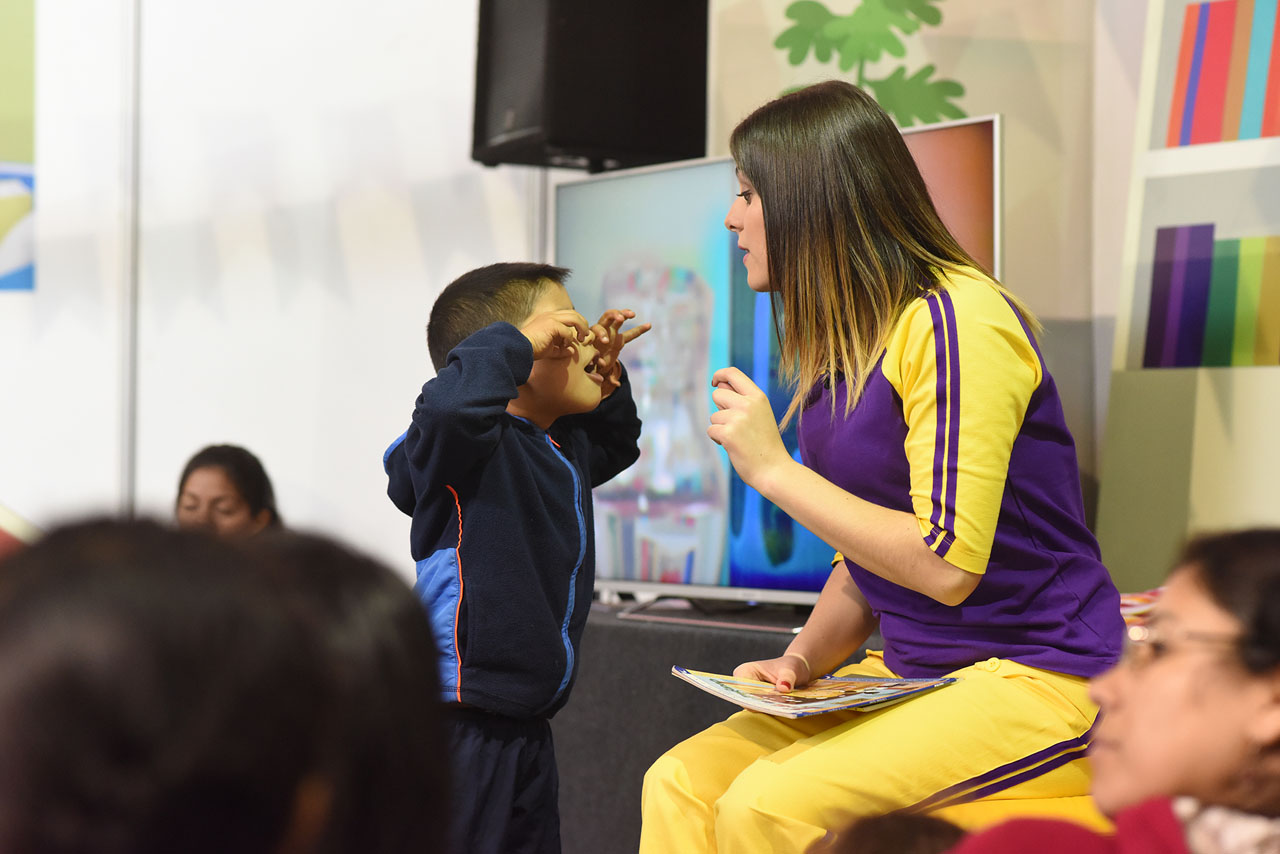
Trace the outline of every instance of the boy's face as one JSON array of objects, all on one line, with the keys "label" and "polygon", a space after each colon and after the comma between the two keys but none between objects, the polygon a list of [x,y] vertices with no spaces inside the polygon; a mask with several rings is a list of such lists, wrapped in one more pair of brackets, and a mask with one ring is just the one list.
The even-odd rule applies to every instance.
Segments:
[{"label": "boy's face", "polygon": [[[535,359],[529,379],[520,389],[519,404],[522,411],[517,412],[545,429],[557,418],[564,415],[593,411],[601,403],[603,380],[601,376],[593,370],[597,352],[592,342],[578,344],[570,357]],[[575,308],[566,289],[557,283],[546,287],[529,317],[548,312]]]}]

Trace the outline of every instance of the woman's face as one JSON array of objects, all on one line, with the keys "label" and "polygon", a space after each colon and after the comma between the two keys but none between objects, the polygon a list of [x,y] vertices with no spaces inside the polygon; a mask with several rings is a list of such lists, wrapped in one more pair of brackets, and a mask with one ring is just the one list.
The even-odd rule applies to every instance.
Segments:
[{"label": "woman's face", "polygon": [[743,262],[746,268],[748,286],[757,293],[770,291],[762,199],[740,169],[737,173],[740,189],[724,220],[726,228],[738,235],[738,246],[745,251]]},{"label": "woman's face", "polygon": [[224,470],[217,465],[194,469],[182,485],[176,507],[176,520],[179,528],[207,530],[219,536],[232,538],[248,536],[262,531],[270,521],[270,511],[265,508],[253,515],[248,505]]},{"label": "woman's face", "polygon": [[1092,792],[1101,810],[1109,815],[1154,797],[1188,795],[1219,804],[1259,745],[1274,740],[1268,729],[1276,712],[1271,680],[1249,674],[1239,663],[1234,646],[1243,631],[1239,621],[1210,600],[1193,568],[1181,567],[1173,572],[1145,627],[1147,635],[1131,630],[1129,647],[1119,665],[1093,680],[1090,694],[1101,707],[1090,752],[1094,778]]}]

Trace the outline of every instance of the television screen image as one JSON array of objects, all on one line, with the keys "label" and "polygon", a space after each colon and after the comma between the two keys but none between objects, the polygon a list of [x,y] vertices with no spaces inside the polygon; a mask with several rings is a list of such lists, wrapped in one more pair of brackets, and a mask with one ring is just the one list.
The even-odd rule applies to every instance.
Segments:
[{"label": "television screen image", "polygon": [[[778,417],[784,412],[792,392],[779,381],[777,345],[769,296],[749,290],[736,236],[724,228],[723,219],[738,188],[731,158],[708,158],[567,180],[553,186],[551,222],[554,263],[573,270],[567,286],[578,310],[592,321],[606,308],[633,308],[638,322],[653,321],[653,329],[630,344],[623,353],[643,427],[640,459],[630,469],[595,490],[597,589],[701,598],[811,604],[828,576],[833,549],[742,482],[733,471],[724,452],[705,435],[712,409],[710,375],[721,366],[736,365],[767,393]],[[944,221],[972,255],[999,275],[999,137],[998,116],[910,128],[904,134]],[[794,424],[783,433],[784,444],[799,460]]]}]

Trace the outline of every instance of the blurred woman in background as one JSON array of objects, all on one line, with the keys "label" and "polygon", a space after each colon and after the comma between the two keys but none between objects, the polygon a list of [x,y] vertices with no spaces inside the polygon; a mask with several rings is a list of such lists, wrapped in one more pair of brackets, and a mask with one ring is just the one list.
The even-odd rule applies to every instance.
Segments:
[{"label": "blurred woman in background", "polygon": [[181,474],[175,506],[177,526],[187,529],[205,529],[219,536],[232,538],[251,536],[269,528],[279,528],[282,524],[276,505],[272,484],[263,465],[255,455],[243,447],[224,444],[204,447],[188,461]]}]

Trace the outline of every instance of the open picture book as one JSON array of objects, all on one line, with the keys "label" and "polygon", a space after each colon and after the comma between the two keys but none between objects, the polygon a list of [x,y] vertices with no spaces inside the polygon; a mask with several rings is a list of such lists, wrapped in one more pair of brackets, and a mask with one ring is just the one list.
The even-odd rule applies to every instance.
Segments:
[{"label": "open picture book", "polygon": [[703,690],[750,710],[787,718],[796,718],[842,710],[872,711],[944,686],[955,681],[955,677],[925,678],[884,678],[869,676],[822,677],[788,693],[779,692],[771,683],[688,669],[674,665],[671,673]]}]

